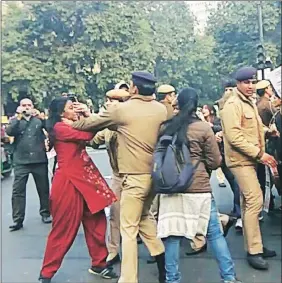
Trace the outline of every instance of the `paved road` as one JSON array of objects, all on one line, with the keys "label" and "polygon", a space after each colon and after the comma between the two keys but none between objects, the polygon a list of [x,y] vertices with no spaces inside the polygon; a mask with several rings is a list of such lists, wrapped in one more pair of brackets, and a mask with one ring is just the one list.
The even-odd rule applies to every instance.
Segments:
[{"label": "paved road", "polygon": [[[38,212],[39,207],[38,202],[38,198],[32,177],[28,182],[26,219],[24,229],[10,234],[8,227],[11,222],[11,206],[10,202],[12,187],[12,178],[2,180],[2,201],[1,242],[2,240],[1,251],[1,282],[6,283],[36,283],[38,277],[44,251],[46,239],[50,226],[42,224]],[[276,258],[269,260],[270,266],[270,270],[266,272],[256,271],[248,267],[245,258],[245,254],[243,248],[243,239],[241,235],[237,235],[232,227],[227,239],[235,263],[238,276],[245,283],[277,283],[281,282],[281,214],[275,214],[271,216],[265,216],[265,220],[262,224],[265,245],[277,251],[278,255]],[[102,280],[98,277],[88,274],[87,270],[89,266],[90,262],[82,231],[81,229],[73,246],[67,255],[60,270],[54,278],[52,282],[57,283],[74,282],[79,283],[95,283],[112,282],[107,280]],[[182,283],[219,283],[220,281],[216,262],[212,258],[210,251],[193,257],[189,257],[185,256],[185,247],[188,243],[184,241],[182,249],[181,262],[180,267],[183,273]],[[146,260],[148,253],[142,244],[139,248],[139,273],[140,283],[153,283],[157,282],[157,271],[155,265],[147,265]],[[214,193],[219,208],[221,212],[227,212],[231,211],[232,195],[230,188],[219,188],[216,181],[213,177],[212,182]],[[103,151],[93,152],[92,150],[91,155],[105,177],[110,175],[110,170],[106,153]],[[117,272],[119,272],[119,266],[116,266]]]}]

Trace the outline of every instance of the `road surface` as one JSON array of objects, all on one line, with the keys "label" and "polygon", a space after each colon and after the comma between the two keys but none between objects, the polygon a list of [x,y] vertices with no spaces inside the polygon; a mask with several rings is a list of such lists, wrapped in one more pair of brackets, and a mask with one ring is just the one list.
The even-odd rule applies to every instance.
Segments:
[{"label": "road surface", "polygon": [[[13,177],[2,180],[1,195],[2,206],[1,237],[1,283],[36,283],[39,275],[46,241],[50,226],[42,223],[38,213],[39,207],[38,198],[34,183],[31,176],[28,183],[26,219],[24,223],[24,229],[13,233],[9,232],[8,226],[12,223],[11,212],[11,197]],[[270,216],[266,215],[262,224],[264,242],[266,247],[277,250],[278,257],[269,260],[270,266],[269,271],[257,271],[249,267],[245,259],[245,253],[243,247],[243,239],[242,235],[238,235],[232,227],[229,233],[227,239],[235,264],[238,277],[245,283],[277,283],[281,282],[281,214],[275,213]],[[64,283],[68,282],[85,283],[90,283],[117,282],[109,280],[103,280],[99,277],[88,274],[88,269],[90,261],[84,238],[83,232],[81,228],[74,244],[66,257],[61,268],[53,279],[52,283]],[[220,279],[216,262],[213,259],[209,250],[206,252],[196,256],[190,257],[185,256],[185,251],[188,244],[186,240],[182,244],[181,259],[182,283],[219,283]],[[139,283],[157,283],[157,270],[156,265],[147,265],[146,261],[148,253],[144,245],[139,245]],[[211,181],[218,206],[221,212],[230,212],[232,204],[232,193],[229,187],[225,188],[220,188],[217,183],[216,179],[213,177]],[[91,151],[91,156],[105,177],[110,176],[111,172],[106,152],[102,151]],[[116,270],[119,274],[119,265],[117,265]]]}]

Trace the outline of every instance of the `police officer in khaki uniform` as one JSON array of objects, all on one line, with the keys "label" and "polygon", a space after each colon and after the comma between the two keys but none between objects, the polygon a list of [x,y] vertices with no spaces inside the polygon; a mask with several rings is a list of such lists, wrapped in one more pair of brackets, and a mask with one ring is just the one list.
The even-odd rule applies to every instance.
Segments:
[{"label": "police officer in khaki uniform", "polygon": [[[96,149],[101,145],[105,144],[108,154],[112,171],[112,181],[111,188],[116,195],[119,201],[121,192],[122,182],[122,177],[119,173],[119,170],[117,156],[118,147],[117,132],[104,129],[96,134],[92,141],[90,143],[91,146]],[[109,254],[107,258],[107,264],[110,266],[120,261],[119,253],[120,241],[120,204],[118,200],[118,202],[113,203],[110,209],[110,230],[108,242],[108,248]],[[127,101],[130,97],[129,92],[121,88],[122,89],[117,89],[111,90],[106,93],[106,108],[110,107],[119,103]]]},{"label": "police officer in khaki uniform", "polygon": [[223,108],[225,103],[234,93],[234,89],[236,86],[236,82],[232,80],[229,80],[225,82],[224,87],[224,93],[221,99],[217,100],[215,103],[215,105],[217,105],[220,112]]},{"label": "police officer in khaki uniform", "polygon": [[161,85],[157,90],[157,100],[165,106],[167,110],[167,117],[168,119],[172,118],[173,114],[173,110],[172,103],[176,97],[176,91],[174,87],[170,85]]},{"label": "police officer in khaki uniform", "polygon": [[134,72],[132,75],[132,81],[130,87],[131,98],[128,101],[109,108],[98,115],[92,116],[74,123],[73,127],[77,129],[88,131],[98,131],[106,128],[117,131],[119,145],[118,150],[118,161],[119,173],[123,177],[120,204],[120,227],[122,239],[122,252],[121,275],[118,283],[134,283],[138,282],[138,259],[137,236],[138,232],[147,247],[151,255],[156,257],[157,264],[159,272],[159,282],[165,283],[165,265],[164,246],[161,240],[157,238],[157,230],[156,223],[150,216],[149,210],[152,202],[152,185],[151,172],[153,157],[153,152],[157,139],[160,126],[167,118],[167,112],[164,106],[154,100],[153,95],[155,91],[155,87],[156,79],[150,74],[146,72]]},{"label": "police officer in khaki uniform", "polygon": [[[279,138],[279,133],[275,125],[275,115],[279,110],[275,108],[272,104],[272,100],[271,100],[274,96],[273,89],[270,82],[267,80],[262,80],[257,83],[256,88],[259,99],[257,103],[258,112],[261,118],[264,125],[265,132],[267,144],[266,149],[267,153],[271,153],[275,148],[276,143],[278,136]],[[259,164],[257,168],[257,175],[263,192],[263,196],[265,196],[266,182],[265,166],[263,164]],[[271,191],[269,210],[274,210],[274,197]]]},{"label": "police officer in khaki uniform", "polygon": [[275,252],[270,251],[263,247],[259,222],[259,215],[263,206],[263,198],[261,189],[257,178],[256,171],[257,163],[262,163],[270,167],[275,167],[277,164],[274,158],[265,152],[264,132],[263,125],[258,113],[256,105],[250,100],[256,90],[256,69],[251,67],[245,67],[238,70],[235,76],[237,83],[236,93],[226,102],[221,113],[224,138],[226,165],[230,168],[236,179],[240,188],[242,199],[241,208],[242,212],[243,228],[245,239],[245,244],[247,251],[247,260],[252,267],[258,269],[268,269],[268,264],[264,258],[275,256]]}]

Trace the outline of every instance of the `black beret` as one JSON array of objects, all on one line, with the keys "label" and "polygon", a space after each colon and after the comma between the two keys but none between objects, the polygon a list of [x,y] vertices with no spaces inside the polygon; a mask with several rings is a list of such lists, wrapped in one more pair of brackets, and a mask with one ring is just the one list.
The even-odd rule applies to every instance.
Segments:
[{"label": "black beret", "polygon": [[257,69],[253,67],[242,67],[237,71],[235,75],[235,79],[238,81],[241,81],[253,79],[257,79]]},{"label": "black beret", "polygon": [[132,73],[132,81],[135,83],[146,84],[150,84],[155,85],[155,84],[157,81],[155,77],[150,73],[145,71],[137,71]]},{"label": "black beret", "polygon": [[236,81],[232,79],[230,79],[224,82],[224,88],[233,87],[231,88],[236,87]]}]

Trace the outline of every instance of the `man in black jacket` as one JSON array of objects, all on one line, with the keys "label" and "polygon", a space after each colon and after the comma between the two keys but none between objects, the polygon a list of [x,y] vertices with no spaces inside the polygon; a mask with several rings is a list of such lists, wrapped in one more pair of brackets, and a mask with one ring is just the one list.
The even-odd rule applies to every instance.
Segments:
[{"label": "man in black jacket", "polygon": [[33,117],[34,109],[31,99],[24,99],[20,101],[20,105],[17,109],[17,117],[12,120],[6,130],[8,135],[14,137],[14,141],[13,145],[14,149],[13,153],[14,171],[14,180],[12,196],[12,202],[13,218],[14,224],[9,227],[13,232],[23,228],[23,222],[25,217],[26,195],[26,186],[29,174],[33,175],[40,201],[40,213],[43,223],[52,223],[49,210],[49,190],[48,167],[48,162],[45,147],[45,135],[43,131],[44,126],[44,121],[34,116]]}]

